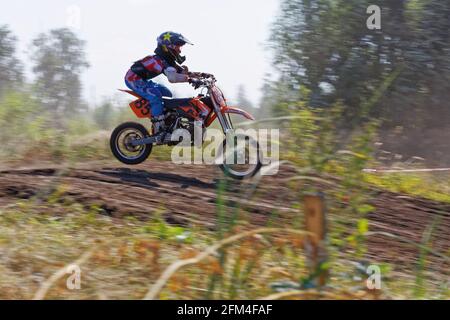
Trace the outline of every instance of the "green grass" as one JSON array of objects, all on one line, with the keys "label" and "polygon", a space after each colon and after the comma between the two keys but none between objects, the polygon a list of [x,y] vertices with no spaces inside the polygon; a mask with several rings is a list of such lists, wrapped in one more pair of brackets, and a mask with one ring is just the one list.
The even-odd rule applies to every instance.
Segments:
[{"label": "green grass", "polygon": [[378,174],[366,173],[364,176],[365,181],[378,187],[397,193],[405,193],[407,194],[441,202],[450,203],[450,173],[446,172],[433,174],[427,173],[376,173]]}]

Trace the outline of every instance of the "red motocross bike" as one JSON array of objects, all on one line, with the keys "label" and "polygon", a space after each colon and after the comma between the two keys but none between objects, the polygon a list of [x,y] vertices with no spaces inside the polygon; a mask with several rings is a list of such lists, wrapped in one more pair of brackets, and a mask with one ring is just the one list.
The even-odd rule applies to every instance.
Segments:
[{"label": "red motocross bike", "polygon": [[[203,133],[202,144],[204,140],[206,128],[210,127],[214,121],[218,120],[224,135],[223,141],[218,150],[214,164],[218,165],[226,175],[240,180],[254,176],[262,167],[261,156],[258,143],[255,138],[241,134],[235,134],[230,114],[242,116],[249,120],[254,120],[253,116],[238,108],[228,106],[222,91],[216,85],[216,80],[213,75],[204,73],[190,73],[191,82],[196,89],[206,89],[206,94],[200,94],[196,97],[183,99],[171,99],[163,98],[165,110],[165,121],[167,133],[163,141],[158,142],[152,130],[152,136],[143,125],[135,122],[128,122],[121,125],[114,130],[111,136],[110,144],[112,152],[119,161],[128,165],[136,165],[145,161],[150,155],[154,145],[165,145],[174,146],[182,143],[194,144],[194,136],[195,124],[201,121]],[[150,104],[147,100],[130,90],[120,90],[134,96],[138,99],[130,103],[130,107],[138,118],[152,119]],[[187,130],[191,141],[174,140],[172,134],[178,129]],[[243,139],[245,143],[237,143],[240,147],[236,146],[237,139]],[[250,150],[256,151],[256,156],[250,156]],[[228,139],[231,134],[235,139]],[[226,161],[231,158],[235,161]],[[239,157],[240,161],[236,161]]]}]

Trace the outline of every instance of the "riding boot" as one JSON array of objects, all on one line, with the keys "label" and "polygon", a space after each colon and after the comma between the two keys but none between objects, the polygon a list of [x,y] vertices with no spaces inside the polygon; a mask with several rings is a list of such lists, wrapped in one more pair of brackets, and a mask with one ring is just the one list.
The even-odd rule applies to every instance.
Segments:
[{"label": "riding boot", "polygon": [[162,144],[164,141],[166,134],[167,134],[166,129],[165,120],[165,116],[158,116],[160,117],[155,117],[152,121],[154,129],[154,137],[155,137],[157,141],[156,143],[158,144]]}]

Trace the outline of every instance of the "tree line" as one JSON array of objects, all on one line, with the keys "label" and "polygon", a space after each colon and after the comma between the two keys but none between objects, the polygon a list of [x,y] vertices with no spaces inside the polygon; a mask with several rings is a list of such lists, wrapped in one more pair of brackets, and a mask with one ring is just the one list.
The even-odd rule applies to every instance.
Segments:
[{"label": "tree line", "polygon": [[85,42],[81,40],[70,30],[66,28],[52,30],[47,33],[40,33],[31,43],[28,62],[32,63],[32,71],[35,79],[30,84],[24,77],[24,64],[17,57],[17,39],[7,26],[0,26],[0,95],[4,95],[9,91],[27,91],[31,93],[41,108],[52,114],[55,125],[62,125],[65,117],[77,114],[87,108],[82,98],[82,86],[80,78],[83,71],[89,67],[84,51]]},{"label": "tree line", "polygon": [[[436,136],[436,141],[445,136],[449,139],[450,107],[448,102],[450,98],[450,2],[436,0],[281,0],[279,13],[272,27],[269,47],[272,51],[276,77],[266,83],[262,105],[277,115],[287,115],[294,104],[288,102],[303,101],[313,108],[327,109],[338,103],[342,104],[344,111],[342,120],[344,128],[355,128],[375,118],[383,122],[381,133],[396,129],[402,131],[401,151],[416,147],[421,142],[428,143],[434,139],[424,140],[424,130],[434,130],[441,133],[441,137]],[[365,24],[368,18],[367,9],[370,5],[378,5],[381,9],[381,30],[369,30]],[[442,156],[442,149],[449,151],[448,143],[438,145]]]}]

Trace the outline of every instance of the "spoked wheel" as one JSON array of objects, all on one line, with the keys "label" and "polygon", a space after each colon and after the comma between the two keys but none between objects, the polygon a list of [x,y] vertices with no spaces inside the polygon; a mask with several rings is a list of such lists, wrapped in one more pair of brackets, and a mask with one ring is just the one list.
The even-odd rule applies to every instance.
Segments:
[{"label": "spoked wheel", "polygon": [[114,156],[121,162],[128,165],[136,165],[145,161],[151,153],[153,145],[145,145],[133,146],[132,141],[143,139],[150,136],[146,128],[140,124],[131,122],[129,123],[125,123],[116,128],[111,135],[110,144],[111,150]]},{"label": "spoked wheel", "polygon": [[258,173],[262,166],[259,143],[253,138],[247,135],[237,134],[231,138],[225,139],[217,155],[216,162],[226,175],[234,179],[241,180],[252,177]]}]

